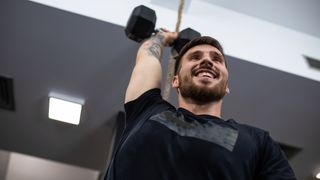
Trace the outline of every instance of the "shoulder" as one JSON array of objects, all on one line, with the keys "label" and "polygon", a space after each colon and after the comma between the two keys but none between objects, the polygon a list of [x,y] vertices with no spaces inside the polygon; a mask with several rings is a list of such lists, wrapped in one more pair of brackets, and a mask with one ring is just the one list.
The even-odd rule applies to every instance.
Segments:
[{"label": "shoulder", "polygon": [[125,103],[124,105],[126,109],[129,106],[135,105],[141,103],[139,104],[144,103],[148,103],[150,101],[151,104],[154,101],[160,101],[162,99],[161,94],[161,90],[158,88],[153,88],[155,89],[151,89],[145,92],[135,99]]},{"label": "shoulder", "polygon": [[256,172],[256,179],[267,179],[296,180],[293,170],[290,166],[286,157],[278,143],[271,137],[269,132],[260,128],[245,124],[239,123],[233,120],[228,120],[228,122],[238,129],[240,139],[245,143],[240,143],[240,144],[249,146],[254,147],[255,151],[254,160],[257,165],[255,170]]},{"label": "shoulder", "polygon": [[254,141],[254,145],[257,149],[263,149],[267,144],[274,143],[272,139],[269,134],[269,132],[261,128],[250,125],[237,122],[235,120],[231,119],[226,121],[237,129],[242,140],[243,140],[248,143],[248,141],[251,145]]},{"label": "shoulder", "polygon": [[155,89],[151,89],[145,92],[141,95],[135,99],[124,104],[125,109],[126,113],[127,111],[143,109],[148,108],[146,109],[153,107],[151,106],[160,105],[164,105],[172,107],[174,106],[164,100],[163,99],[161,95],[161,90],[158,88],[153,88]]},{"label": "shoulder", "polygon": [[142,115],[145,114],[146,118],[160,111],[163,111],[170,108],[170,109],[175,107],[169,103],[162,98],[161,94],[161,90],[159,88],[155,88],[147,91],[140,96],[134,100],[128,102],[124,104],[126,116],[126,123],[134,122],[135,121],[140,120]]},{"label": "shoulder", "polygon": [[265,130],[251,125],[245,124],[240,123],[234,120],[234,119],[231,119],[227,120],[228,123],[234,126],[241,131],[244,132],[248,133],[253,136],[257,136],[262,137],[269,134],[269,132]]}]

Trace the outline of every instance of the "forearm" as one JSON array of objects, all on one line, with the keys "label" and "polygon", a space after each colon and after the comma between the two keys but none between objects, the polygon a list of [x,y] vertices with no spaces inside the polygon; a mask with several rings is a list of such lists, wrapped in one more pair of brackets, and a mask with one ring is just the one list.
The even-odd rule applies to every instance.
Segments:
[{"label": "forearm", "polygon": [[154,88],[160,88],[161,86],[162,69],[161,66],[160,61],[162,57],[163,48],[168,44],[172,43],[177,36],[177,34],[173,32],[160,32],[145,41],[140,47],[137,53],[136,64],[133,70],[129,84],[126,92],[125,103],[135,99],[148,90]]},{"label": "forearm", "polygon": [[155,60],[161,61],[163,50],[163,49],[165,45],[165,40],[163,35],[162,34],[158,34],[154,36],[153,36],[144,42],[143,43],[139,49],[137,55],[136,63],[139,63],[139,61],[144,60],[154,59]]}]

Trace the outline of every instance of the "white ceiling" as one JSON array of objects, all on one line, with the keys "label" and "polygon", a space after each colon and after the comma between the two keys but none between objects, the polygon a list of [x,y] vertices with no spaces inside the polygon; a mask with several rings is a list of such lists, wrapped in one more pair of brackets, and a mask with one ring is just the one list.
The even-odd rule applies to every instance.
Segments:
[{"label": "white ceiling", "polygon": [[263,1],[251,0],[243,0],[239,1],[229,0],[204,0],[210,3],[245,14],[286,27],[292,29],[320,38],[320,0],[310,0],[306,1],[300,0],[267,0]]},{"label": "white ceiling", "polygon": [[[320,15],[320,0],[310,0],[306,1],[298,0],[267,0],[261,1],[253,0],[243,0],[239,1],[229,0],[194,0],[193,3],[195,3],[198,1],[202,1],[231,10],[257,18],[282,26],[313,36],[320,38],[320,25],[319,21]],[[179,2],[178,0],[151,0],[150,3],[165,7],[176,11],[178,6]],[[187,13],[192,0],[185,0],[184,12]]]}]

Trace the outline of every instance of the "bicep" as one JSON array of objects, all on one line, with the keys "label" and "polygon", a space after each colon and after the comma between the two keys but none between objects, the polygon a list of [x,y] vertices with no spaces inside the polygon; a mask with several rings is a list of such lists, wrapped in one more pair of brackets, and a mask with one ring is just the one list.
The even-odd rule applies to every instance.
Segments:
[{"label": "bicep", "polygon": [[154,58],[147,57],[145,58],[138,59],[132,73],[131,78],[128,85],[125,97],[125,103],[126,103],[133,100],[137,98],[145,92],[151,89],[156,88],[160,88],[161,84],[161,78],[162,74],[161,65],[158,59]]}]

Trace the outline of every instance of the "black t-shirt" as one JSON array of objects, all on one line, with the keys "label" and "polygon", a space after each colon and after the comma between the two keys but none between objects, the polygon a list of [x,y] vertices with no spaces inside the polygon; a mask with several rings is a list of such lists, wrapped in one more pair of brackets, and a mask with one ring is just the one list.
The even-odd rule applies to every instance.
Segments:
[{"label": "black t-shirt", "polygon": [[[125,104],[126,120],[126,125],[121,143],[123,143],[115,154],[112,166],[113,179],[116,180],[295,180],[294,174],[279,146],[274,142],[266,131],[246,125],[240,124],[232,120],[225,120],[209,115],[196,115],[183,108],[176,108],[162,99],[160,89],[153,89],[146,92],[135,100]],[[128,135],[137,125],[139,121],[144,121],[139,129],[125,140]]]}]

